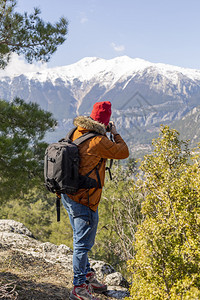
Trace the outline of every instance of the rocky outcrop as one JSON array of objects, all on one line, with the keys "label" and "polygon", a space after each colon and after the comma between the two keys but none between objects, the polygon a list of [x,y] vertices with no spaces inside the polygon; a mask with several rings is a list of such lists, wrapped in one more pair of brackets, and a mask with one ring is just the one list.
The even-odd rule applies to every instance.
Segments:
[{"label": "rocky outcrop", "polygon": [[[72,272],[72,258],[73,252],[70,248],[65,245],[60,245],[58,246],[49,242],[43,243],[35,239],[32,233],[21,223],[11,220],[0,220],[0,248],[11,249],[27,255],[31,256],[36,259],[42,259],[49,263],[61,266],[67,272]],[[108,285],[108,289],[107,296],[117,299],[122,299],[128,295],[128,282],[124,278],[121,273],[115,271],[112,266],[102,261],[90,260],[91,265],[94,269],[96,273],[97,278],[104,281]]]}]

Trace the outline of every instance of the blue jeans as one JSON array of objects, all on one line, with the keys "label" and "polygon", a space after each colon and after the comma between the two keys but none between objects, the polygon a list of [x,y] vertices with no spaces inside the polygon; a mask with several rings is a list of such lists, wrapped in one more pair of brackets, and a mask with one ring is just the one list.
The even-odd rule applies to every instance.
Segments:
[{"label": "blue jeans", "polygon": [[95,239],[98,223],[98,209],[96,212],[92,211],[89,207],[85,206],[70,199],[66,194],[62,194],[62,202],[64,206],[68,213],[70,221],[73,231],[73,266],[74,276],[73,285],[80,285],[84,283],[86,279],[86,274],[91,271],[89,262],[88,257],[88,252],[92,247],[94,245]]}]

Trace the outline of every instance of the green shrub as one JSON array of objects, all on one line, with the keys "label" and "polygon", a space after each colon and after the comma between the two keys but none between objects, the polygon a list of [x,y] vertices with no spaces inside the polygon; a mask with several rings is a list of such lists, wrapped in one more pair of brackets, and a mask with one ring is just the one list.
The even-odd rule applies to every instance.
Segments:
[{"label": "green shrub", "polygon": [[144,180],[141,184],[141,188],[145,195],[145,199],[142,205],[142,212],[144,216],[144,221],[138,227],[135,237],[134,248],[136,253],[134,258],[129,261],[129,269],[132,274],[132,283],[129,299],[152,299],[195,300],[200,299],[200,188],[200,178],[199,161],[200,157],[191,155],[189,151],[187,142],[180,141],[178,132],[167,127],[162,126],[159,138],[153,142],[154,150],[152,154],[145,157],[140,167],[144,176]]}]

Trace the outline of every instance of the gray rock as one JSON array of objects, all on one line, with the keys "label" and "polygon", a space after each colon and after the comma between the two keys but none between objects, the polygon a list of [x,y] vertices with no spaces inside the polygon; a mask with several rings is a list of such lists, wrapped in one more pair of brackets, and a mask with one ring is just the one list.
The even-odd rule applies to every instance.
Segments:
[{"label": "gray rock", "polygon": [[108,291],[106,292],[106,296],[111,297],[117,299],[124,299],[124,298],[129,296],[129,292],[127,290],[118,288],[119,287],[108,287]]},{"label": "gray rock", "polygon": [[[5,247],[11,248],[18,251],[38,258],[43,259],[50,263],[54,264],[58,264],[67,271],[73,272],[72,262],[73,256],[73,252],[70,248],[63,244],[58,246],[49,242],[42,243],[34,238],[32,233],[21,223],[11,220],[0,220],[0,246]],[[122,299],[128,295],[127,289],[123,287],[128,287],[128,284],[120,272],[115,272],[114,268],[110,265],[102,261],[91,260],[90,259],[91,267],[95,270],[97,279],[105,282],[109,286],[107,296],[118,299]]]},{"label": "gray rock", "polygon": [[25,235],[16,233],[8,232],[0,232],[0,242],[5,246],[16,249],[21,251],[26,250],[31,251],[31,249],[36,249],[38,246],[38,241]]},{"label": "gray rock", "polygon": [[67,255],[72,253],[72,250],[67,246],[62,244],[58,246],[49,242],[45,242],[45,243],[40,244],[40,247],[43,252],[50,253],[64,254]]},{"label": "gray rock", "polygon": [[56,245],[49,242],[44,242],[46,243],[41,243],[39,247],[41,250],[42,251],[48,253],[52,252],[56,252],[57,250],[58,245],[57,247]]},{"label": "gray rock", "polygon": [[32,238],[34,238],[33,234],[27,228],[25,225],[19,222],[12,220],[0,220],[0,232],[9,232],[21,234],[28,236]]},{"label": "gray rock", "polygon": [[108,274],[106,277],[105,282],[107,285],[116,286],[120,286],[128,288],[129,286],[128,282],[127,281],[122,275],[122,274],[118,272],[113,272],[115,273]]},{"label": "gray rock", "polygon": [[57,251],[57,252],[67,255],[72,253],[73,251],[67,246],[63,244],[62,244],[58,246]]},{"label": "gray rock", "polygon": [[115,272],[114,268],[110,265],[102,261],[90,260],[91,267],[95,270],[96,275],[97,279],[101,280],[102,279],[106,276],[105,275],[111,274],[111,273]]}]

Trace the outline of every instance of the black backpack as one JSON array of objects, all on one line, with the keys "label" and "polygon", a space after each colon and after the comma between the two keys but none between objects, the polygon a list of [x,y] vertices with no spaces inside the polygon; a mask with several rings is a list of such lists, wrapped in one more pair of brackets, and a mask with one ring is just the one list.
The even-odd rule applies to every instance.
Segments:
[{"label": "black backpack", "polygon": [[48,190],[53,193],[57,193],[57,220],[60,220],[60,193],[74,194],[81,188],[85,188],[89,189],[97,186],[97,181],[89,177],[89,176],[94,169],[96,169],[97,178],[99,186],[101,189],[101,184],[98,172],[98,167],[102,160],[87,174],[83,176],[79,174],[79,163],[80,161],[78,148],[77,146],[89,139],[100,134],[93,132],[88,132],[84,134],[80,137],[73,141],[70,139],[76,128],[73,128],[67,135],[65,138],[56,143],[50,144],[47,148],[45,152],[44,167],[44,173],[45,185]]}]

